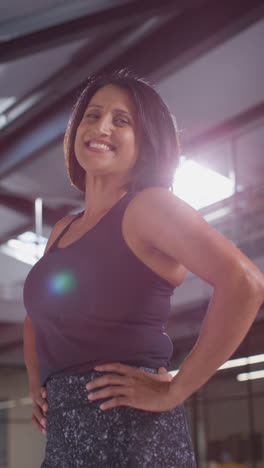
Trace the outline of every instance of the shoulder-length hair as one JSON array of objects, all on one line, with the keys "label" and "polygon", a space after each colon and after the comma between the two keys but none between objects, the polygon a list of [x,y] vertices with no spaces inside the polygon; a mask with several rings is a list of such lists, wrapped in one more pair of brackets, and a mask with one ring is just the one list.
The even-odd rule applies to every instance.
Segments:
[{"label": "shoulder-length hair", "polygon": [[124,89],[128,90],[135,104],[138,114],[138,119],[142,134],[140,141],[139,155],[132,170],[131,180],[123,187],[128,191],[135,191],[152,186],[160,186],[172,189],[174,173],[179,163],[180,147],[176,123],[175,119],[162,99],[152,86],[143,79],[138,77],[128,69],[121,69],[113,72],[93,75],[88,79],[75,104],[68,123],[64,139],[64,153],[67,171],[72,185],[85,193],[85,171],[77,161],[74,150],[76,132],[89,102],[95,93],[101,88],[109,84],[113,84]]}]

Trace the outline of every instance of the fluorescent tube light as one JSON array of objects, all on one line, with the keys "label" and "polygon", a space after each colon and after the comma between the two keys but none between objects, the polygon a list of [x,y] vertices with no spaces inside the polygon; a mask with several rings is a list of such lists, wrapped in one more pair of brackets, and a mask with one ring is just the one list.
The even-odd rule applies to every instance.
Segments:
[{"label": "fluorescent tube light", "polygon": [[242,366],[249,365],[257,363],[264,362],[264,354],[259,354],[261,355],[255,355],[247,357],[230,360],[225,363],[221,366],[220,366],[218,370]]},{"label": "fluorescent tube light", "polygon": [[237,377],[236,377],[239,382],[251,380],[257,379],[264,378],[264,370],[259,370],[255,371],[247,373],[242,373],[237,375]]},{"label": "fluorescent tube light", "polygon": [[[242,366],[255,364],[257,363],[264,362],[264,354],[258,354],[260,355],[255,355],[247,357],[230,360],[226,362],[221,366],[218,369],[218,371],[230,368],[234,368]],[[174,377],[179,371],[178,369],[168,372]],[[239,374],[242,375],[247,375],[245,374]],[[264,372],[264,371],[258,371],[260,372]],[[254,377],[257,378],[261,378],[259,377]]]}]

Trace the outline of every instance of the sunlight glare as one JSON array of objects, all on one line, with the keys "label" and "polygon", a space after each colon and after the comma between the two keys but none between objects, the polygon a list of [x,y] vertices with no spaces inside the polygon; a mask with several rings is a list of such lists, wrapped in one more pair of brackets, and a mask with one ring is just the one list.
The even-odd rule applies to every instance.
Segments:
[{"label": "sunlight glare", "polygon": [[234,183],[228,178],[208,168],[204,167],[196,162],[191,160],[187,160],[185,157],[181,157],[180,164],[175,174],[173,186],[173,193],[196,209],[200,209],[211,204],[229,197],[234,193]]}]

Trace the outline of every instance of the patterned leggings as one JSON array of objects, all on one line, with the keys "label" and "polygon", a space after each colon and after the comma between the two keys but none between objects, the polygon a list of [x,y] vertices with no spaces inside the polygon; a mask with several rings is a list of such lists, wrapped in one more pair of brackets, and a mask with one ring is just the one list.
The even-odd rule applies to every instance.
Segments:
[{"label": "patterned leggings", "polygon": [[[186,422],[184,407],[181,405],[168,412],[156,412],[144,411],[129,407],[122,406],[102,411],[99,407],[103,400],[89,401],[87,398],[88,392],[85,387],[88,381],[100,376],[103,372],[92,371],[86,374],[61,376],[52,376],[46,383],[49,408],[46,414],[47,420],[47,441],[45,455],[41,468],[102,468],[196,468],[191,441]],[[137,366],[145,371],[156,373],[156,369]]]}]

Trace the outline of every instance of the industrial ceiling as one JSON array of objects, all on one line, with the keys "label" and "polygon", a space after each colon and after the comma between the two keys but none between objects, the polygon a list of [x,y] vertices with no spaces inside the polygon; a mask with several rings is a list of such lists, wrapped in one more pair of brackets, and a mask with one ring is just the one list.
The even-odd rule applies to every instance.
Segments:
[{"label": "industrial ceiling", "polygon": [[[154,84],[177,118],[184,155],[205,165],[234,180],[236,191],[233,196],[201,210],[201,214],[221,232],[234,242],[264,271],[264,184],[264,64],[263,55],[264,33],[264,5],[262,0],[174,0],[152,1],[118,0],[76,1],[48,0],[3,0],[0,8],[0,245],[26,231],[35,231],[34,201],[40,197],[43,202],[43,235],[47,237],[56,221],[64,215],[83,207],[83,195],[70,186],[65,169],[62,145],[63,136],[71,109],[78,92],[89,75],[98,71],[128,67]],[[23,303],[23,283],[31,266],[0,252],[0,366],[23,366],[23,322],[26,314]],[[212,292],[211,287],[190,274],[172,298],[172,313],[168,323],[168,330],[180,357],[194,343]],[[261,335],[264,330],[264,316],[261,310],[248,336],[251,354],[261,352]],[[244,354],[243,344],[237,353]]]}]

